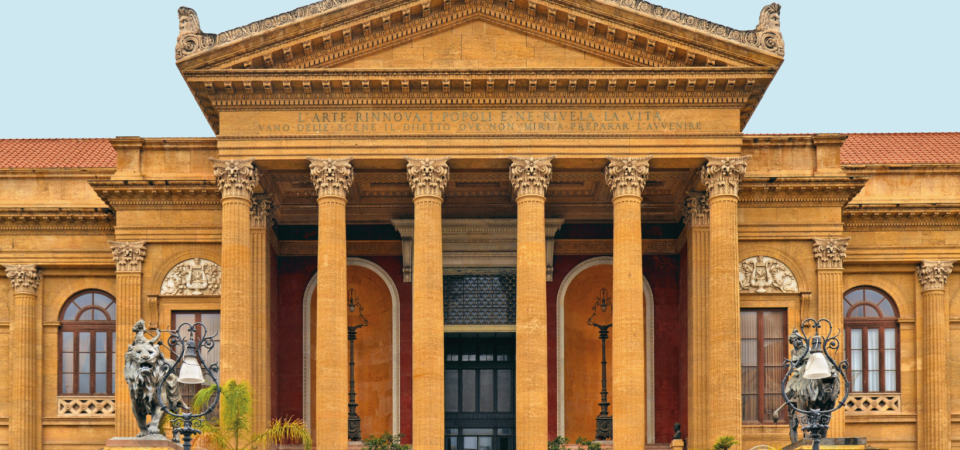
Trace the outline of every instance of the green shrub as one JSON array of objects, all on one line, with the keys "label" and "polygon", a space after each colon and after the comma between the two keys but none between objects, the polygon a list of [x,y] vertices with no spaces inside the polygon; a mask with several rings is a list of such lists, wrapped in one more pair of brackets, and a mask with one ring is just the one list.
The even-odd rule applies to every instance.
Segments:
[{"label": "green shrub", "polygon": [[401,444],[401,440],[404,435],[402,434],[393,435],[388,432],[386,432],[378,437],[371,435],[366,439],[363,440],[363,450],[409,450],[411,446]]},{"label": "green shrub", "polygon": [[739,443],[733,436],[721,436],[716,439],[713,446],[711,450],[728,450],[735,445]]},{"label": "green shrub", "polygon": [[570,442],[566,437],[562,436],[558,436],[553,440],[548,442],[548,450],[564,450],[564,446]]}]

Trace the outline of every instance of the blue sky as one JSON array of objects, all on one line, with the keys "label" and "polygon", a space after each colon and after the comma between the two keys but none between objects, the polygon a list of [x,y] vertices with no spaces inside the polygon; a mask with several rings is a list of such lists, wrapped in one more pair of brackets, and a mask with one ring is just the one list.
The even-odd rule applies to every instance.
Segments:
[{"label": "blue sky", "polygon": [[[188,137],[213,135],[174,64],[174,48],[177,32],[177,7],[187,5],[197,10],[204,32],[216,33],[304,5],[312,0],[154,0],[144,1],[118,0],[106,1],[5,2],[0,38],[7,49],[0,73],[0,138],[107,137],[132,134],[147,137]],[[960,131],[960,57],[960,45],[955,20],[960,14],[960,0],[865,1],[782,0],[782,29],[786,44],[786,61],[744,132],[751,133],[900,132]],[[658,4],[738,29],[755,28],[764,0],[653,0]]]}]

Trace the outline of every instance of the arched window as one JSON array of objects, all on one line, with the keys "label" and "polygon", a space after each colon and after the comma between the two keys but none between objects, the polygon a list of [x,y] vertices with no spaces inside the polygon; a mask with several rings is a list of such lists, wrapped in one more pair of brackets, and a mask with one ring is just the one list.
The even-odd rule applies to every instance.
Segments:
[{"label": "arched window", "polygon": [[116,305],[114,298],[105,292],[92,290],[76,293],[64,306],[61,312],[59,393],[63,395],[113,395],[115,383],[115,327]]},{"label": "arched window", "polygon": [[892,299],[883,291],[870,287],[857,287],[844,294],[844,306],[847,358],[850,362],[848,370],[852,392],[899,392],[899,331],[897,319],[899,315]]}]

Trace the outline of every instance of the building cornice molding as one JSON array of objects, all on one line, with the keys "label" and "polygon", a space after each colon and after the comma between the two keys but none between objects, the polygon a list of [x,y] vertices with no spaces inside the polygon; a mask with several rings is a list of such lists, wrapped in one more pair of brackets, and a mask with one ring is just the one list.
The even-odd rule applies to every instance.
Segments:
[{"label": "building cornice molding", "polygon": [[221,195],[217,187],[217,182],[212,180],[184,180],[182,181],[94,181],[88,182],[100,198],[114,210],[161,209],[221,209]]},{"label": "building cornice molding", "polygon": [[113,233],[115,220],[113,212],[106,208],[0,208],[0,234],[71,234],[109,235]]},{"label": "building cornice molding", "polygon": [[740,206],[759,207],[807,206],[811,204],[819,204],[825,206],[845,206],[858,194],[868,181],[867,177],[801,177],[757,178],[745,177],[740,184]]},{"label": "building cornice molding", "polygon": [[849,204],[844,207],[842,214],[844,229],[851,231],[868,231],[913,229],[934,230],[960,230],[960,204]]}]

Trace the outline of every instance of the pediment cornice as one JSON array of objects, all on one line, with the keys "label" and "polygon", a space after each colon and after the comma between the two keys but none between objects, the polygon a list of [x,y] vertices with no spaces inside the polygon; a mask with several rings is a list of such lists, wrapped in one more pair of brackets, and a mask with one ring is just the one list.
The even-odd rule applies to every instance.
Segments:
[{"label": "pediment cornice", "polygon": [[332,66],[415,38],[439,32],[471,20],[484,20],[631,66],[672,67],[708,66],[759,66],[778,67],[782,62],[783,43],[779,30],[779,6],[775,4],[764,7],[757,30],[736,30],[642,1],[627,5],[597,0],[425,0],[416,2],[393,0],[366,0],[344,1],[326,0],[216,35],[201,33],[197,14],[188,8],[181,8],[181,31],[177,46],[178,65],[182,71],[196,69],[322,68]]}]

